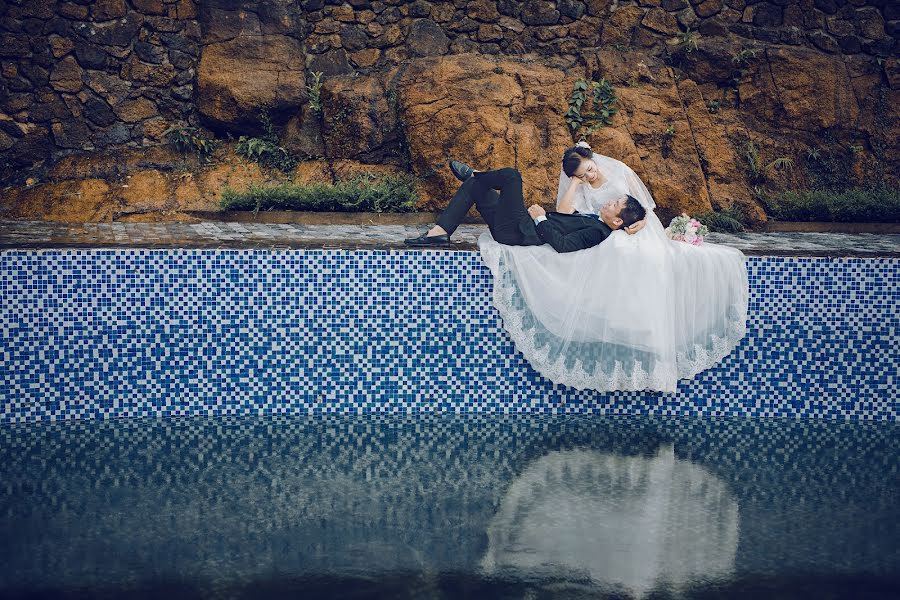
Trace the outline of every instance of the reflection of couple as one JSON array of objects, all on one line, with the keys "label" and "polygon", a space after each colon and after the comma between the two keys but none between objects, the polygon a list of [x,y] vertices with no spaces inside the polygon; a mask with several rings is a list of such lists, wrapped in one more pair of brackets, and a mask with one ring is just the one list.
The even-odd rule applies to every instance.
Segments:
[{"label": "reflection of couple", "polygon": [[520,173],[510,168],[478,173],[455,161],[450,166],[463,183],[434,228],[419,238],[407,240],[409,245],[428,246],[446,243],[472,204],[476,205],[491,230],[478,240],[482,256],[494,276],[493,300],[514,343],[536,370],[552,381],[581,389],[675,391],[678,379],[689,378],[721,361],[745,334],[748,288],[744,255],[738,250],[713,244],[695,246],[669,240],[654,210],[656,204],[634,171],[620,161],[594,153],[583,143],[564,152],[555,212],[546,213],[537,205],[525,210]]}]

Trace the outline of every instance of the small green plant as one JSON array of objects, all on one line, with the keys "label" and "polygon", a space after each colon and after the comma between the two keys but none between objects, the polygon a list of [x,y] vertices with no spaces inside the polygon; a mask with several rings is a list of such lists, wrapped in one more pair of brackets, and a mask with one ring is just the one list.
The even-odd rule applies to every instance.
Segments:
[{"label": "small green plant", "polygon": [[308,93],[309,103],[310,108],[318,115],[321,116],[323,111],[321,100],[321,93],[323,72],[312,72],[312,83],[307,84],[306,88]]},{"label": "small green plant", "polygon": [[677,45],[678,49],[688,53],[698,49],[699,45],[699,34],[691,30],[689,26],[686,30],[677,34]]},{"label": "small green plant", "polygon": [[661,147],[661,154],[665,159],[670,155],[671,149],[671,143],[676,133],[674,125],[675,124],[669,123],[662,134]]},{"label": "small green plant", "polygon": [[721,104],[718,99],[707,100],[706,105],[709,113],[716,113],[720,110]]},{"label": "small green plant", "polygon": [[806,156],[808,160],[812,161],[816,161],[820,160],[820,153],[818,149],[812,147],[808,147],[806,151]]},{"label": "small green plant", "polygon": [[616,43],[612,45],[613,49],[619,52],[623,52],[628,50],[628,45],[620,43]]},{"label": "small green plant", "polygon": [[619,110],[613,106],[617,100],[614,88],[608,80],[602,79],[598,81],[588,81],[584,79],[578,79],[575,84],[569,102],[569,108],[565,115],[565,119],[573,134],[578,134],[583,129],[587,130],[582,136],[589,134],[604,126],[610,125],[613,117]]},{"label": "small green plant", "polygon": [[756,58],[757,50],[752,48],[744,49],[732,56],[732,63],[739,66],[745,66],[749,64],[751,60]]},{"label": "small green plant", "polygon": [[853,188],[842,191],[810,190],[786,192],[764,200],[769,215],[773,218],[785,221],[869,222],[900,222],[900,189],[894,187],[880,186],[873,188]]},{"label": "small green plant", "polygon": [[698,215],[697,219],[709,228],[711,232],[730,233],[736,233],[743,232],[748,225],[748,219],[746,214],[737,204],[722,210],[716,211],[712,211]]},{"label": "small green plant", "polygon": [[222,192],[220,203],[225,210],[288,210],[354,212],[410,212],[414,210],[418,197],[413,179],[408,176],[388,176],[379,178],[370,174],[363,174],[334,184],[319,183],[306,185],[286,184],[271,186],[252,185],[245,191],[239,192],[227,187]]},{"label": "small green plant", "polygon": [[204,136],[198,127],[170,127],[163,133],[169,143],[173,144],[177,150],[183,153],[192,153],[196,155],[201,162],[208,162],[212,155],[216,145],[215,140]]},{"label": "small green plant", "polygon": [[864,149],[863,145],[851,145],[849,148],[851,152],[853,155],[857,155],[861,154],[864,150]]},{"label": "small green plant", "polygon": [[780,171],[787,169],[792,169],[794,165],[793,159],[786,157],[780,157],[775,159],[766,165],[766,170],[772,170],[772,169]]},{"label": "small green plant", "polygon": [[259,118],[264,130],[263,137],[239,136],[235,149],[240,156],[264,166],[288,172],[294,169],[299,161],[284,148],[280,146],[278,136],[268,112],[264,109],[260,113]]},{"label": "small green plant", "polygon": [[765,177],[765,169],[757,147],[752,140],[748,139],[739,147],[739,154],[744,161],[746,171],[751,181],[755,183],[761,183]]}]

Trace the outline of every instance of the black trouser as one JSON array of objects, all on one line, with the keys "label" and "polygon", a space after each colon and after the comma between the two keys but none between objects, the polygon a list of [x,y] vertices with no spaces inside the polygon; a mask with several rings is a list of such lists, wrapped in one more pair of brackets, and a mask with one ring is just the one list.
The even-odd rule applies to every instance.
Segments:
[{"label": "black trouser", "polygon": [[522,245],[525,238],[520,228],[523,219],[530,219],[524,204],[522,189],[522,178],[520,172],[514,168],[508,167],[490,171],[477,172],[463,183],[437,221],[438,225],[452,235],[474,203],[487,224],[495,241],[509,245]]}]

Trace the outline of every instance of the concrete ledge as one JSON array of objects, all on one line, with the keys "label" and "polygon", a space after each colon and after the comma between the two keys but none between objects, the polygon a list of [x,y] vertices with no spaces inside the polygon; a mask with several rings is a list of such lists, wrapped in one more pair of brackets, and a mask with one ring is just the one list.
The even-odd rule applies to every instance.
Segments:
[{"label": "concrete ledge", "polygon": [[[416,215],[417,223],[391,222],[408,218],[413,215],[369,215],[382,222],[344,224],[225,222],[221,221],[148,223],[63,223],[16,221],[0,223],[0,249],[122,248],[301,249],[373,249],[410,250],[403,245],[403,239],[421,234],[432,221],[421,213]],[[781,233],[711,234],[707,241],[737,248],[751,256],[869,257],[900,258],[900,234],[842,233]],[[477,238],[488,229],[482,224],[461,225],[453,237],[455,244],[434,251],[473,251],[477,249]],[[348,215],[348,220],[359,220],[363,214]],[[295,213],[307,217],[313,213]]]},{"label": "concrete ledge", "polygon": [[792,233],[796,232],[813,233],[843,233],[860,234],[864,233],[879,234],[900,234],[900,223],[846,223],[824,222],[785,222],[771,221],[766,224],[764,231],[770,233]]}]

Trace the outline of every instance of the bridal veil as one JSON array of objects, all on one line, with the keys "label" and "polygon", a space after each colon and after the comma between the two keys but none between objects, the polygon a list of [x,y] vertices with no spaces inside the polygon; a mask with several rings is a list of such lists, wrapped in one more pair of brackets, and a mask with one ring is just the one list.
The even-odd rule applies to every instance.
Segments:
[{"label": "bridal veil", "polygon": [[[745,257],[738,249],[707,243],[699,246],[669,240],[658,217],[654,213],[655,203],[644,184],[625,163],[595,153],[595,160],[613,188],[627,191],[647,209],[647,225],[633,236],[617,230],[599,246],[560,255],[549,246],[510,246],[497,243],[487,232],[478,239],[481,255],[494,276],[493,301],[514,344],[536,370],[551,381],[579,389],[676,391],[677,383],[715,365],[731,352],[746,332],[748,286]],[[568,177],[561,175],[560,195],[568,188]],[[579,210],[597,212],[599,206],[576,206]]]}]

